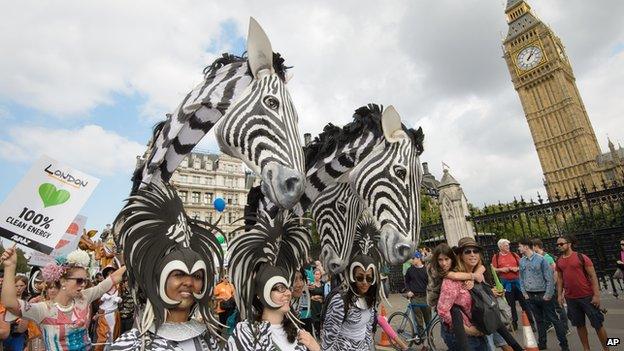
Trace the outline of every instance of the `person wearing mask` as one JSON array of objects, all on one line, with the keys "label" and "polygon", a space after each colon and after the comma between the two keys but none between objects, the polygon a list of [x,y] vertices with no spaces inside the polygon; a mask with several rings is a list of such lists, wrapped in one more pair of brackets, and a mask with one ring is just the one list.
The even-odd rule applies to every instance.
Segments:
[{"label": "person wearing mask", "polygon": [[320,351],[320,346],[311,334],[299,328],[291,306],[292,293],[290,289],[295,276],[295,272],[299,270],[309,249],[309,237],[307,223],[301,221],[290,213],[281,213],[273,221],[266,212],[249,209],[258,215],[256,223],[235,234],[229,245],[229,274],[236,288],[238,307],[242,321],[238,323],[232,335],[228,338],[227,345],[229,351],[257,351],[261,350],[302,351]]},{"label": "person wearing mask", "polygon": [[512,326],[515,331],[518,327],[518,317],[516,309],[516,301],[520,304],[522,310],[526,312],[531,323],[533,325],[533,318],[529,308],[521,292],[519,281],[519,266],[520,258],[516,253],[510,252],[510,241],[506,239],[500,239],[497,244],[500,251],[492,257],[492,263],[501,281],[505,290],[505,297],[511,308],[512,316]]},{"label": "person wearing mask", "polygon": [[604,350],[609,350],[606,346],[607,334],[603,324],[604,317],[600,310],[600,292],[598,280],[591,259],[585,255],[574,251],[573,246],[577,241],[572,235],[565,235],[557,239],[557,247],[561,255],[556,263],[557,275],[557,288],[559,299],[559,304],[563,305],[564,297],[568,307],[568,317],[572,325],[575,326],[584,351],[590,350],[585,317],[589,320],[590,324],[594,328]]},{"label": "person wearing mask", "polygon": [[411,260],[412,266],[407,269],[405,276],[405,286],[407,290],[407,296],[410,300],[411,304],[423,305],[427,307],[414,306],[414,311],[418,325],[423,331],[431,320],[431,310],[426,301],[427,293],[427,285],[428,281],[427,270],[422,260],[422,252],[416,251],[413,255]]},{"label": "person wearing mask", "polygon": [[555,311],[554,290],[555,292],[554,273],[550,266],[542,256],[535,253],[532,248],[532,242],[528,239],[520,240],[519,249],[523,256],[520,261],[520,285],[523,296],[528,302],[532,309],[537,326],[538,332],[538,347],[541,349],[547,349],[547,337],[546,320],[554,325],[559,345],[562,351],[569,351],[568,343],[564,326],[561,323]]},{"label": "person wearing mask", "polygon": [[376,316],[376,307],[381,296],[381,284],[379,272],[380,256],[371,246],[375,237],[374,233],[368,232],[358,232],[354,239],[353,250],[347,267],[341,275],[342,281],[346,282],[346,286],[341,290],[335,290],[325,307],[321,337],[322,351],[351,351],[370,350],[373,346],[373,327]]}]

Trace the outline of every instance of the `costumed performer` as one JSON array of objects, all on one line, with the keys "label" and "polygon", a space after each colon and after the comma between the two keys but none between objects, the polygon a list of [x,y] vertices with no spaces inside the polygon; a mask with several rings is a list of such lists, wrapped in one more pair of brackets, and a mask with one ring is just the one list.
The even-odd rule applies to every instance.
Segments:
[{"label": "costumed performer", "polygon": [[333,290],[327,298],[328,301],[324,307],[322,316],[323,324],[321,331],[321,345],[323,350],[339,350],[343,351],[358,350],[370,350],[373,345],[373,326],[376,316],[376,307],[380,299],[384,297],[380,284],[381,280],[379,270],[381,256],[376,248],[379,240],[379,231],[370,216],[363,215],[358,223],[351,256],[348,266],[342,274],[342,282],[341,286]]},{"label": "costumed performer", "polygon": [[32,303],[21,300],[16,297],[15,280],[15,272],[17,259],[16,250],[8,247],[1,257],[4,262],[5,272],[4,283],[2,287],[2,302],[8,310],[17,315],[34,321],[42,328],[45,350],[56,351],[91,350],[91,341],[88,335],[88,327],[90,320],[90,303],[98,299],[115,284],[120,283],[125,267],[120,268],[97,286],[85,289],[88,279],[87,268],[91,257],[84,251],[78,249],[70,253],[64,261],[56,266],[56,280],[61,287],[54,300]]},{"label": "costumed performer", "polygon": [[229,351],[249,351],[253,350],[272,351],[317,351],[321,348],[311,334],[297,326],[298,321],[294,316],[290,305],[292,296],[290,288],[296,271],[300,269],[309,250],[310,240],[309,228],[299,220],[281,212],[272,220],[265,212],[261,211],[256,223],[250,228],[241,228],[241,232],[230,242],[229,263],[230,274],[237,288],[236,298],[243,321],[237,324],[233,334],[228,340]]},{"label": "costumed performer", "polygon": [[218,323],[210,308],[210,303],[214,286],[213,279],[223,260],[220,246],[214,233],[221,232],[218,228],[202,222],[207,228],[201,226],[184,212],[182,201],[171,186],[152,182],[131,196],[115,221],[115,226],[119,226],[120,241],[128,271],[128,285],[137,306],[143,309],[136,327],[120,336],[112,346],[111,350],[142,350],[203,351],[219,349],[218,340]]}]

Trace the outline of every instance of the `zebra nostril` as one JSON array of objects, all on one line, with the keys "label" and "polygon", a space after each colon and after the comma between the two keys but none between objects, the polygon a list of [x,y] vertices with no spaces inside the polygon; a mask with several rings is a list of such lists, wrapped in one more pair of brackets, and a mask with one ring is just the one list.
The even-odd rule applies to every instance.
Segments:
[{"label": "zebra nostril", "polygon": [[289,177],[285,182],[285,187],[287,192],[289,193],[294,192],[297,188],[300,181],[298,177]]}]

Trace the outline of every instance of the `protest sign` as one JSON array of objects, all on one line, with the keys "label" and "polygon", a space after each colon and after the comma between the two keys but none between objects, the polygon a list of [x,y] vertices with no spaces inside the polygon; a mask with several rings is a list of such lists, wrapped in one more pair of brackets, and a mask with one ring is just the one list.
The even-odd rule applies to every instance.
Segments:
[{"label": "protest sign", "polygon": [[70,224],[65,233],[53,251],[49,255],[36,251],[32,251],[29,258],[28,263],[33,266],[39,266],[41,267],[53,262],[56,257],[65,256],[77,248],[79,242],[86,222],[87,217],[82,215],[78,215],[71,224]]},{"label": "protest sign", "polygon": [[99,182],[99,179],[93,177],[71,167],[43,155],[31,168],[0,206],[0,236],[6,238],[24,246],[46,254],[50,254],[62,238],[68,228]]}]

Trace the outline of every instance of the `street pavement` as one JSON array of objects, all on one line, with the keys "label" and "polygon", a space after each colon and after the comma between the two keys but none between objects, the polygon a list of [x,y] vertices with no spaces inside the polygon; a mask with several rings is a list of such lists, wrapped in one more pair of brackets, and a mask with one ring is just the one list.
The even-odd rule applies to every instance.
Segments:
[{"label": "street pavement", "polygon": [[[617,299],[612,296],[610,292],[603,292],[601,299],[601,306],[609,310],[605,317],[605,324],[607,335],[611,338],[619,338],[621,342],[619,346],[610,348],[610,350],[624,350],[624,310],[624,299]],[[407,300],[399,294],[391,294],[388,299],[392,307],[386,305],[387,317],[396,311],[405,311],[407,304]],[[582,347],[575,328],[570,325],[570,333],[567,337],[571,351],[583,351]],[[596,334],[587,321],[590,346],[592,350],[601,350],[601,346]],[[548,334],[548,350],[560,350],[554,330],[551,330]],[[516,331],[514,335],[521,345],[525,345],[524,339],[522,331]],[[392,348],[377,346],[376,350],[390,350]],[[422,345],[412,350],[422,350]],[[517,305],[518,311],[521,312],[519,305]],[[537,341],[537,332],[535,336]]]}]

